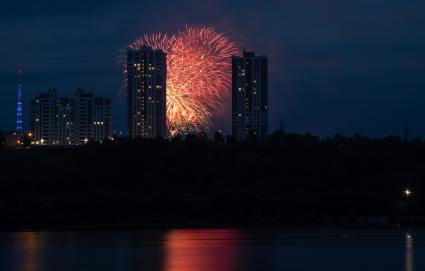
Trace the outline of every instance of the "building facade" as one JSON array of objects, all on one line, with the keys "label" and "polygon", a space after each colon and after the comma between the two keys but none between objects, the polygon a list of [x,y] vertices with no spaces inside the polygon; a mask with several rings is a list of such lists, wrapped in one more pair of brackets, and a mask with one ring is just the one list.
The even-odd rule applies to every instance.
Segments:
[{"label": "building facade", "polygon": [[74,142],[72,136],[73,136],[74,118],[73,102],[72,99],[66,98],[59,98],[56,103],[57,113],[57,128],[58,136],[57,140],[59,145],[72,145]]},{"label": "building facade", "polygon": [[135,138],[139,137],[146,138],[166,137],[168,133],[166,122],[166,78],[167,74],[166,65],[166,54],[161,50],[155,50],[149,47],[142,47],[137,50],[129,49],[127,52],[127,88],[128,110],[128,133],[130,138]]},{"label": "building facade", "polygon": [[48,93],[43,93],[31,100],[30,107],[30,130],[32,134],[32,143],[38,145],[78,145],[93,142],[101,143],[111,137],[111,103],[110,99],[96,97],[91,93],[86,92],[81,89],[77,90],[73,98],[58,98],[55,89],[51,89]]},{"label": "building facade", "polygon": [[42,93],[38,96],[31,99],[30,104],[30,130],[33,134],[33,138],[32,140],[38,144],[55,145],[58,139],[58,127],[57,108],[57,94],[56,89],[49,89],[47,93]]},{"label": "building facade", "polygon": [[112,131],[111,123],[111,119],[112,115],[111,108],[112,108],[110,99],[95,97],[93,104],[93,140],[96,142],[103,142],[107,138],[111,137],[111,129]]},{"label": "building facade", "polygon": [[267,56],[256,56],[254,52],[248,52],[244,51],[242,57],[236,56],[232,57],[232,134],[235,139],[239,141],[244,141],[250,138],[255,138],[261,141],[266,139],[268,135],[268,62]]}]

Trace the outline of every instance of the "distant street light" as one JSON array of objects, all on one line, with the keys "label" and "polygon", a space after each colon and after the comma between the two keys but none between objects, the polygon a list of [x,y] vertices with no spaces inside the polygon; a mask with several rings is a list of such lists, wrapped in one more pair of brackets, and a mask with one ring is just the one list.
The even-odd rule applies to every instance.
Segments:
[{"label": "distant street light", "polygon": [[409,199],[412,195],[412,190],[410,188],[406,188],[403,192],[406,198],[406,212],[407,218],[406,225],[410,225],[411,221],[411,214],[409,206],[411,202]]}]

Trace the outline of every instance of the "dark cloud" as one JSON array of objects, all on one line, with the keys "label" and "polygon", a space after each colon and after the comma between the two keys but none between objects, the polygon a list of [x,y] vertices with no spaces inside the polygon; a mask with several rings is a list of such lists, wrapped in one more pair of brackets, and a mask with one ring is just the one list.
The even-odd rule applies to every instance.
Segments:
[{"label": "dark cloud", "polygon": [[[374,136],[381,136],[391,133],[401,133],[403,122],[408,122],[414,133],[425,137],[425,128],[422,124],[422,118],[425,114],[424,100],[425,42],[425,16],[421,15],[425,7],[425,2],[417,0],[406,1],[398,0],[270,0],[266,1],[252,0],[239,1],[201,0],[173,1],[169,0],[143,1],[94,0],[90,1],[33,1],[23,0],[18,2],[6,1],[0,10],[0,88],[2,95],[0,102],[0,129],[13,129],[14,118],[15,90],[16,85],[15,68],[19,62],[26,66],[25,98],[29,99],[33,95],[50,87],[56,87],[65,96],[78,87],[84,87],[95,91],[99,94],[114,98],[114,125],[121,130],[125,128],[124,105],[116,97],[121,84],[120,68],[116,64],[118,51],[140,34],[161,31],[173,32],[188,25],[213,25],[232,36],[241,46],[269,56],[270,64],[271,128],[278,127],[280,119],[284,120],[288,129],[295,131],[310,131],[323,135],[329,135],[339,132],[350,134],[357,132]],[[216,128],[229,128],[229,119],[219,118],[216,122]]]}]

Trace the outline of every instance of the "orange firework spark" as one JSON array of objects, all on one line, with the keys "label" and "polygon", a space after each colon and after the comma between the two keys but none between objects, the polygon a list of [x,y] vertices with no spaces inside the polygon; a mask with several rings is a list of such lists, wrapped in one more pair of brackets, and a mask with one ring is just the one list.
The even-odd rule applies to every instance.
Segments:
[{"label": "orange firework spark", "polygon": [[129,47],[136,50],[145,45],[157,49],[161,49],[167,53],[167,123],[171,136],[180,133],[204,131],[208,128],[213,113],[221,106],[222,102],[230,93],[231,75],[231,55],[239,55],[239,48],[223,33],[218,33],[214,27],[186,27],[186,29],[171,36],[161,33],[143,36],[132,43]]}]

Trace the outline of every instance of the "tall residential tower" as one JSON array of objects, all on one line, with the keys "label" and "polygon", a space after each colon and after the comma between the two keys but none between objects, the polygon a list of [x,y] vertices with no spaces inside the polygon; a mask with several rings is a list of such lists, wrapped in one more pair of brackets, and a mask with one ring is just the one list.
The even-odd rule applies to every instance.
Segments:
[{"label": "tall residential tower", "polygon": [[166,54],[161,50],[155,50],[149,47],[144,46],[137,50],[129,49],[127,52],[127,88],[128,110],[128,133],[131,138],[141,137],[146,138],[167,137],[168,133],[166,122],[166,78],[167,74],[166,65]]},{"label": "tall residential tower", "polygon": [[266,56],[256,56],[254,52],[248,52],[244,51],[242,57],[236,56],[232,57],[232,135],[239,141],[243,141],[249,138],[255,138],[261,141],[266,139],[268,134],[268,60]]}]

